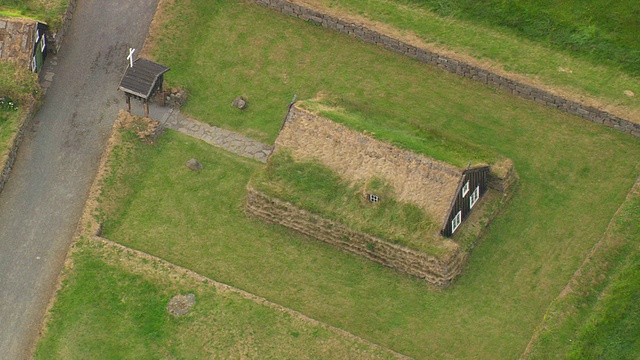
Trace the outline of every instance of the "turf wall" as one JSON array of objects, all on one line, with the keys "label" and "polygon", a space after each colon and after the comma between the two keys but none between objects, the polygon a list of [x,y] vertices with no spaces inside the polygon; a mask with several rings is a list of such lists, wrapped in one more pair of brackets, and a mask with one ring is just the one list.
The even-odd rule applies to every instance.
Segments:
[{"label": "turf wall", "polygon": [[476,66],[468,64],[434,52],[411,45],[358,24],[354,24],[300,5],[283,0],[251,0],[258,4],[301,19],[360,39],[367,42],[381,46],[387,49],[413,58],[419,61],[480,82],[488,86],[494,87],[528,100],[536,101],[542,104],[627,133],[640,137],[640,125],[601,110],[562,97],[544,90],[536,88]]}]

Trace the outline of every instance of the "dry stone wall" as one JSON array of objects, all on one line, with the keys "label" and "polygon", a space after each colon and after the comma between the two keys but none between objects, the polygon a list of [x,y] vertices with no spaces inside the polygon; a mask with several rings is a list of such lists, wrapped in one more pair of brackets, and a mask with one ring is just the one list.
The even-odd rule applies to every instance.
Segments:
[{"label": "dry stone wall", "polygon": [[355,182],[365,182],[374,178],[384,179],[395,191],[394,196],[397,200],[414,204],[424,209],[438,226],[442,225],[448,216],[447,212],[462,176],[462,170],[446,163],[415,154],[378,140],[293,105],[275,143],[275,149],[287,148],[297,160],[317,160],[345,178]]},{"label": "dry stone wall", "polygon": [[31,60],[31,56],[34,44],[37,22],[32,20],[9,18],[0,18],[0,61],[9,61],[18,63],[30,68]]},{"label": "dry stone wall", "polygon": [[270,197],[248,185],[246,210],[247,214],[274,224],[282,225],[295,230],[305,235],[322,241],[346,252],[364,257],[389,267],[423,279],[429,282],[442,287],[447,286],[456,276],[460,274],[469,254],[461,251],[457,245],[440,259],[406,247],[390,243],[373,236],[351,230],[340,224],[298,208],[292,204]]},{"label": "dry stone wall", "polygon": [[301,19],[360,39],[367,42],[381,46],[387,49],[415,59],[419,61],[480,82],[488,86],[494,87],[525,99],[535,101],[542,104],[627,133],[640,137],[640,125],[601,110],[562,97],[541,89],[527,85],[517,81],[476,66],[468,64],[441,54],[417,47],[373,30],[361,25],[351,23],[300,5],[294,4],[285,0],[251,0],[258,4]]}]

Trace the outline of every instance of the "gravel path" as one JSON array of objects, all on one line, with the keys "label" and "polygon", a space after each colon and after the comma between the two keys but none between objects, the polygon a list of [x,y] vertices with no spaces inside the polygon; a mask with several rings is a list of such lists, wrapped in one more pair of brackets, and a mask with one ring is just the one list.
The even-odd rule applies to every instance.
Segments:
[{"label": "gravel path", "polygon": [[49,87],[42,107],[27,130],[11,176],[4,190],[0,195],[0,359],[19,359],[28,358],[64,260],[107,138],[119,109],[124,108],[124,95],[115,91],[125,68],[128,47],[141,48],[156,7],[157,0],[79,0],[76,12],[59,55],[49,63],[43,78]]}]

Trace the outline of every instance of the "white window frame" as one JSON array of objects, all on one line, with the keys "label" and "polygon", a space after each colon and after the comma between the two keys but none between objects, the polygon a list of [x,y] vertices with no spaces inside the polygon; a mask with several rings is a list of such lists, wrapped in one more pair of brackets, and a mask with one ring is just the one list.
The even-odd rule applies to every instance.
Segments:
[{"label": "white window frame", "polygon": [[46,44],[46,39],[44,33],[41,38],[41,52],[44,52]]},{"label": "white window frame", "polygon": [[473,208],[474,206],[477,202],[479,198],[479,186],[477,186],[472,194],[471,193],[470,200],[470,208]]},{"label": "white window frame", "polygon": [[467,181],[463,187],[462,190],[462,197],[465,197],[469,191],[469,181]]},{"label": "white window frame", "polygon": [[462,211],[458,211],[458,212],[451,222],[451,229],[452,227],[451,233],[453,234],[460,225],[462,221]]}]

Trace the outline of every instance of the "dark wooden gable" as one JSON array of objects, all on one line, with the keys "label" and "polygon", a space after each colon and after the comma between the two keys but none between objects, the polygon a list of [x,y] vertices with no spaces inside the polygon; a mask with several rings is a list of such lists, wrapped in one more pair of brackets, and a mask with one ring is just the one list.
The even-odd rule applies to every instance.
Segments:
[{"label": "dark wooden gable", "polygon": [[46,35],[50,27],[46,24],[38,22],[36,25],[36,31],[34,35],[34,39],[32,52],[31,56],[32,56],[31,70],[36,73],[40,72],[41,69],[44,64],[44,60],[46,59],[48,46],[46,38]]},{"label": "dark wooden gable", "polygon": [[468,216],[472,209],[478,205],[477,203],[485,193],[487,189],[487,178],[489,171],[489,166],[473,168],[464,171],[457,189],[445,222],[442,227],[441,234],[447,237],[451,237]]},{"label": "dark wooden gable", "polygon": [[119,90],[147,101],[152,96],[156,89],[160,86],[163,79],[163,74],[170,70],[169,68],[145,59],[139,58],[134,62],[133,67],[128,67],[120,83]]}]

